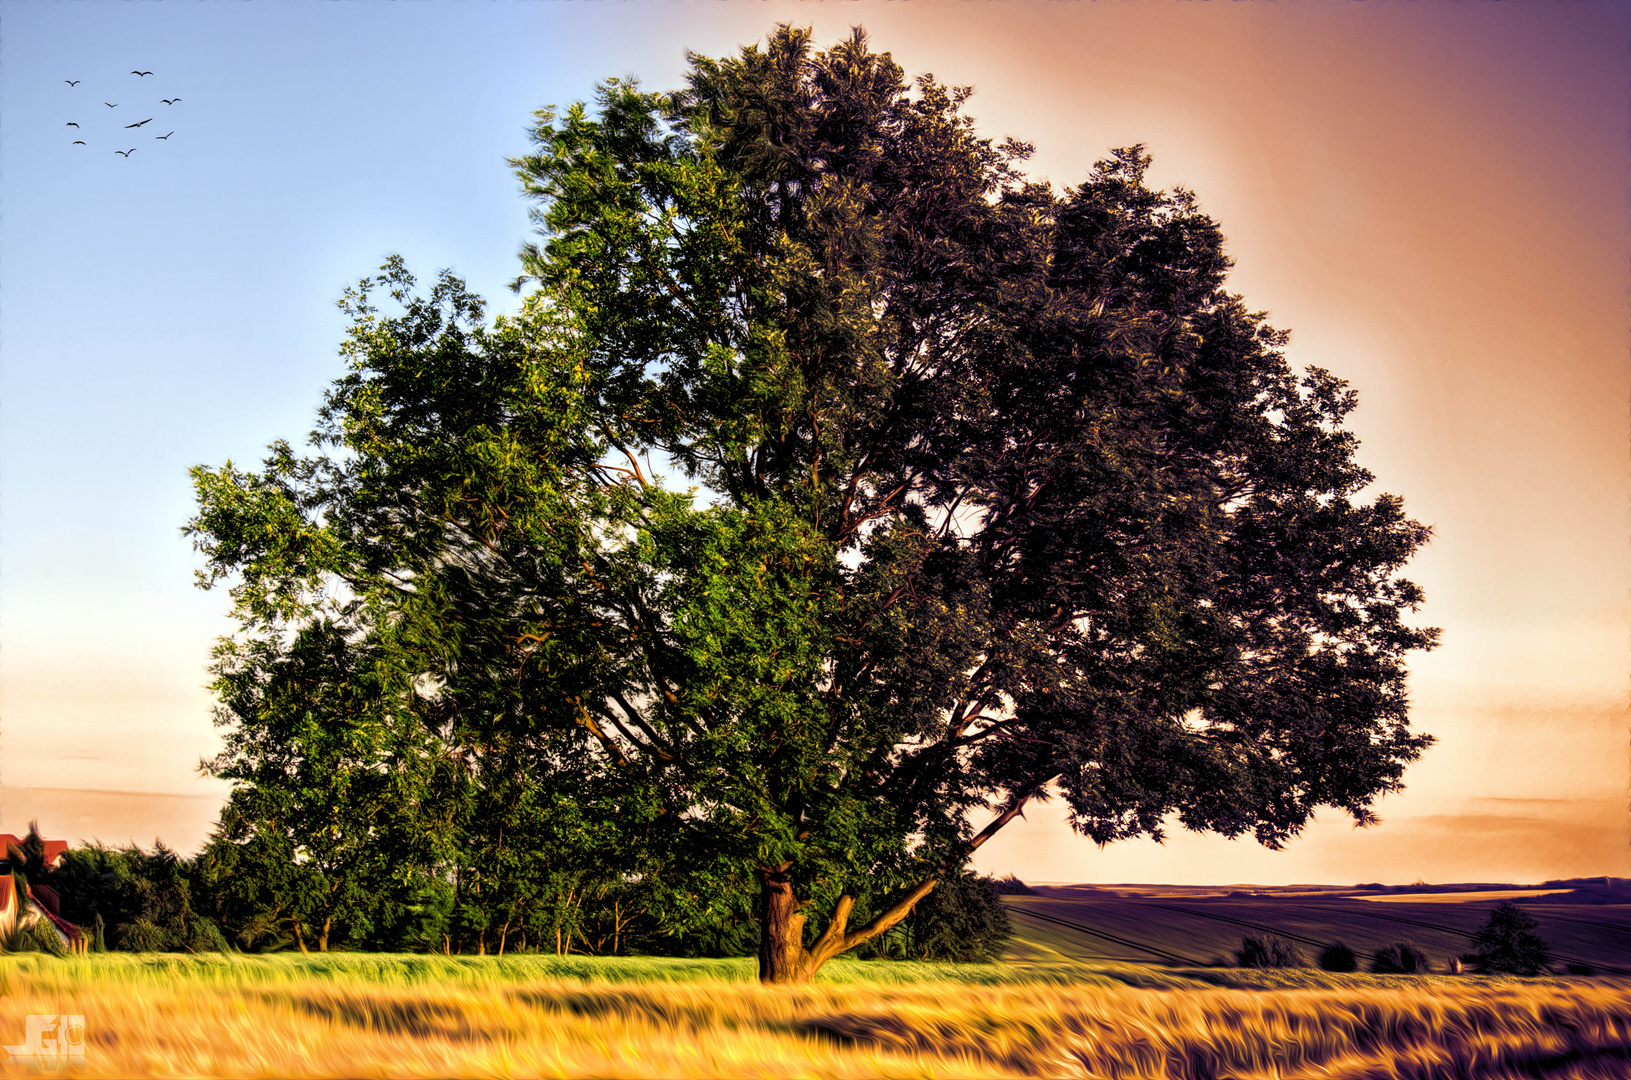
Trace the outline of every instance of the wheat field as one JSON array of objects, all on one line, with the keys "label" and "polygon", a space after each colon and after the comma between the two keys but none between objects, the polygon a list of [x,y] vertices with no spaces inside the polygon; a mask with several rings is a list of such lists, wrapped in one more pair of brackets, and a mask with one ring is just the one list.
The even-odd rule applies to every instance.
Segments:
[{"label": "wheat field", "polygon": [[[835,963],[815,986],[761,988],[744,961],[603,961],[545,958],[324,957],[110,957],[0,957],[0,1042],[20,1043],[27,1013],[82,1014],[86,1019],[85,1077],[970,1077],[1182,1078],[1186,1080],[1332,1078],[1605,1080],[1631,1076],[1631,984],[1603,979],[1517,979],[1231,974],[1244,986],[1207,986],[1196,973],[1119,969]],[[30,1074],[15,1063],[0,1068],[6,1077]]]}]

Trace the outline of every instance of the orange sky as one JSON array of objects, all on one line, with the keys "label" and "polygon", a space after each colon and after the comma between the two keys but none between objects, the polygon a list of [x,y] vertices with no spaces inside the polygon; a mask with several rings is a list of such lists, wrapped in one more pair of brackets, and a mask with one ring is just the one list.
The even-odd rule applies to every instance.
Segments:
[{"label": "orange sky", "polygon": [[[600,74],[639,73],[650,86],[674,85],[685,48],[717,55],[759,38],[778,20],[812,25],[824,45],[858,22],[907,69],[977,88],[969,108],[986,133],[1034,142],[1033,175],[1072,185],[1110,148],[1142,141],[1154,156],[1153,183],[1190,186],[1223,229],[1237,264],[1230,285],[1292,334],[1291,362],[1329,367],[1360,390],[1361,460],[1437,534],[1409,571],[1429,596],[1421,621],[1444,628],[1442,648],[1412,663],[1413,723],[1441,740],[1406,776],[1408,792],[1381,801],[1382,826],[1358,832],[1332,812],[1284,851],[1193,835],[1099,849],[1067,831],[1055,806],[1038,807],[979,852],[980,868],[1048,881],[1297,882],[1524,880],[1631,872],[1627,739],[1630,494],[1628,478],[1627,204],[1631,85],[1627,4],[1020,2],[680,3],[593,6],[570,42],[536,28],[539,63],[573,50],[608,59]],[[131,599],[88,628],[89,600],[0,620],[0,713],[5,723],[0,825],[11,830],[37,812],[53,833],[195,845],[207,829],[219,788],[191,771],[212,743],[202,661],[227,601],[181,588],[158,606]],[[193,561],[174,537],[151,561],[185,583]],[[268,434],[297,437],[309,424],[309,418]],[[152,796],[63,794],[85,788]],[[389,21],[397,7],[373,5],[371,17]],[[521,233],[496,238],[512,251]]]}]

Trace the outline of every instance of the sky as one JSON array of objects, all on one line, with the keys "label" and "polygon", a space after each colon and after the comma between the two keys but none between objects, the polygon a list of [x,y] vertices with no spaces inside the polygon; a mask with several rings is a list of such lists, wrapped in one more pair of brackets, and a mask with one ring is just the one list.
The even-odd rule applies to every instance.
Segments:
[{"label": "sky", "polygon": [[977,854],[978,869],[1050,882],[1291,883],[1529,881],[1630,874],[1631,478],[1627,304],[1631,3],[1070,1],[1066,2],[682,0],[565,3],[266,0],[220,3],[7,0],[0,8],[0,831],[19,832],[36,816],[48,837],[198,847],[226,791],[197,767],[218,745],[206,670],[213,641],[231,630],[226,595],[194,587],[189,466],[258,463],[267,442],[305,437],[326,384],[340,373],[341,290],[399,252],[423,281],[450,267],[502,312],[519,306],[507,287],[530,225],[507,158],[523,152],[533,110],[591,98],[597,80],[634,74],[651,89],[682,85],[686,50],[719,57],[763,38],[779,21],[811,26],[824,47],[860,25],[909,72],[976,88],[968,108],[984,134],[1035,143],[1030,175],[1066,188],[1113,148],[1142,142],[1153,156],[1152,184],[1190,187],[1229,240],[1231,288],[1291,335],[1290,362],[1329,368],[1359,390],[1360,460],[1436,534],[1407,570],[1428,594],[1418,621],[1443,628],[1443,645],[1411,662],[1412,725],[1439,738],[1366,830],[1328,810],[1284,850],[1189,833],[1101,848],[1069,831],[1058,802],[1035,806]]}]

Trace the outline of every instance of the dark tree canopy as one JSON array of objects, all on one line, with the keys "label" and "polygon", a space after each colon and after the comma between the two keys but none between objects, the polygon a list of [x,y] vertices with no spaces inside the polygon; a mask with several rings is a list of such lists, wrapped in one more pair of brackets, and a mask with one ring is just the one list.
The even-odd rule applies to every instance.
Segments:
[{"label": "dark tree canopy", "polygon": [[[1408,728],[1405,657],[1436,636],[1401,621],[1423,598],[1398,572],[1428,535],[1391,495],[1372,496],[1344,422],[1356,395],[1329,372],[1288,366],[1285,335],[1225,288],[1224,237],[1190,192],[1151,190],[1141,147],[1118,150],[1063,193],[1023,178],[1027,145],[982,139],[962,110],[969,91],[904,74],[859,33],[822,53],[786,26],[733,58],[695,58],[686,90],[654,94],[620,79],[602,85],[595,107],[540,112],[531,153],[515,161],[541,237],[522,249],[524,312],[489,324],[479,301],[447,274],[424,299],[399,261],[348,295],[350,372],[330,390],[310,457],[279,445],[262,470],[196,469],[200,510],[189,527],[209,561],[206,582],[229,581],[249,637],[291,643],[320,620],[374,659],[377,731],[449,764],[486,813],[445,820],[556,831],[561,850],[590,851],[664,883],[666,905],[705,908],[725,890],[757,889],[763,978],[807,980],[826,959],[886,931],[1031,800],[1058,791],[1079,831],[1101,843],[1182,826],[1284,844],[1322,804],[1364,821],[1430,740]],[[387,318],[371,302],[382,287],[404,306]],[[258,653],[267,665],[299,651],[280,643]]]}]

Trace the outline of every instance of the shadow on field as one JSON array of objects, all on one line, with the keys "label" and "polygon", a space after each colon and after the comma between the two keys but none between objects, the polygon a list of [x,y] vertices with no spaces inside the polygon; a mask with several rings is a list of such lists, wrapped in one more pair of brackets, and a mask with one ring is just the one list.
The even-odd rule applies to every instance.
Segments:
[{"label": "shadow on field", "polygon": [[259,992],[258,996],[270,1003],[284,1004],[309,1017],[380,1035],[441,1039],[457,1042],[475,1042],[487,1040],[491,1034],[486,1026],[475,1022],[479,1017],[453,1003],[383,994],[375,995],[357,991],[337,992],[327,989],[308,992],[281,989]]},{"label": "shadow on field", "polygon": [[861,992],[873,1002],[890,1002],[898,995],[889,987],[854,988],[821,986],[767,987],[752,983],[739,983],[725,987],[718,985],[617,985],[569,989],[561,987],[513,989],[508,999],[521,1007],[568,1015],[590,1022],[647,1025],[652,1029],[707,1037],[709,1032],[755,1032],[799,1036],[809,1035],[797,1018],[814,1010],[830,1011],[841,1007]]}]

